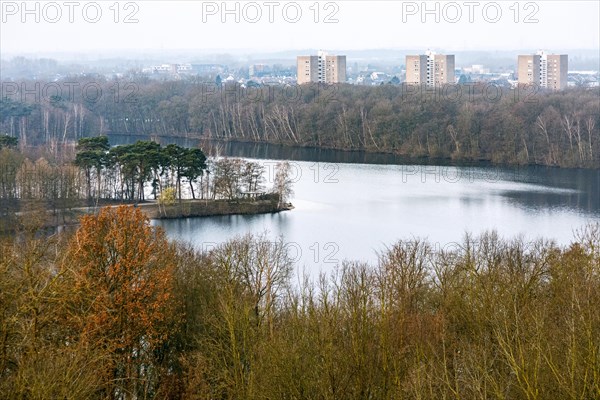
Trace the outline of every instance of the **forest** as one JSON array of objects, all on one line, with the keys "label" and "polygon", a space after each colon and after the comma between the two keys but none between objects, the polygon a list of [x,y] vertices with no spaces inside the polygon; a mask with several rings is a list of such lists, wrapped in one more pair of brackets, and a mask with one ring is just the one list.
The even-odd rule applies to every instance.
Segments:
[{"label": "forest", "polygon": [[118,134],[157,136],[180,136],[209,139],[277,143],[287,145],[392,153],[414,157],[477,161],[482,160],[505,164],[536,165],[597,168],[600,163],[600,88],[573,88],[554,92],[525,87],[509,89],[487,84],[450,85],[433,89],[392,84],[369,87],[352,85],[244,86],[237,83],[216,83],[191,77],[176,81],[157,81],[133,74],[117,79],[87,76],[46,83],[33,81],[3,83],[0,105],[0,134],[18,138],[22,147],[43,143],[56,155],[61,144],[92,136]]},{"label": "forest", "polygon": [[299,275],[283,239],[269,239],[267,233],[240,237],[202,252],[167,240],[162,230],[151,226],[138,207],[103,208],[98,214],[85,216],[76,231],[40,236],[31,217],[17,235],[0,238],[0,398],[15,399],[543,399],[600,399],[600,224],[581,227],[570,245],[562,247],[542,239],[533,242],[500,237],[494,232],[471,236],[441,250],[418,238],[391,243],[374,265],[348,261],[318,275]]}]

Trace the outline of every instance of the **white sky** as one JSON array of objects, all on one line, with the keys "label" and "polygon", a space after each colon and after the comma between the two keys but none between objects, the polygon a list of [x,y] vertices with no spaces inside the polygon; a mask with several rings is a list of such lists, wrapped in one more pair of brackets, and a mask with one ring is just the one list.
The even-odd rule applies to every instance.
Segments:
[{"label": "white sky", "polygon": [[[392,48],[404,49],[480,50],[545,49],[549,51],[573,49],[600,49],[600,1],[455,1],[360,1],[354,0],[328,1],[227,1],[225,6],[238,12],[223,16],[223,2],[149,0],[128,1],[99,0],[95,3],[83,0],[31,1],[25,2],[31,13],[27,14],[21,1],[0,1],[0,50],[3,54],[68,52],[89,51],[163,49],[269,51],[304,49],[350,50]],[[124,23],[124,18],[131,13],[137,22]],[[324,18],[331,13],[337,22],[325,23]],[[292,23],[297,9],[301,10],[299,21]],[[435,12],[423,16],[424,5]],[[96,18],[96,9],[101,11],[96,23],[89,22]],[[321,10],[315,23],[315,8]],[[529,14],[532,23],[524,23]],[[258,19],[257,23],[250,23],[247,19]],[[268,21],[271,9],[273,22]],[[501,14],[494,23],[498,9]],[[263,14],[257,18],[257,9]]]}]

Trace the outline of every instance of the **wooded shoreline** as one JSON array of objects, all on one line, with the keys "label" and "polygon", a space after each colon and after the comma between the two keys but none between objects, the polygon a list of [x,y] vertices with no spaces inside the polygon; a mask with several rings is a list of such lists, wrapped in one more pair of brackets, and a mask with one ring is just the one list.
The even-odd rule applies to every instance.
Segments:
[{"label": "wooded shoreline", "polygon": [[[320,151],[342,153],[350,155],[360,155],[368,157],[394,157],[400,161],[395,162],[391,161],[383,163],[397,165],[408,164],[450,166],[484,166],[508,168],[513,167],[539,167],[569,169],[588,169],[593,170],[600,169],[600,167],[595,165],[571,166],[554,164],[550,165],[534,161],[519,163],[504,161],[499,161],[484,157],[476,158],[454,158],[450,156],[432,156],[406,153],[398,150],[388,149],[359,149],[348,147],[339,147],[327,145],[317,146],[310,144],[295,144],[264,141],[254,141],[249,139],[229,138],[206,138],[193,133],[185,135],[160,135],[142,134],[130,135],[122,133],[109,132],[106,136],[110,138],[131,136],[137,140],[150,140],[162,143],[170,143],[174,140],[180,140],[197,141],[204,144],[209,143],[215,147],[222,145],[226,146],[230,145],[267,146],[295,151]],[[261,158],[250,155],[240,155],[236,157],[249,158]],[[290,159],[287,161],[314,161],[303,159]],[[365,161],[366,164],[381,164],[372,162]]]},{"label": "wooded shoreline", "polygon": [[[107,95],[92,105],[83,98],[59,99],[53,103],[34,104],[8,98],[0,101],[0,131],[19,139],[22,146],[45,144],[56,156],[61,145],[83,138],[120,132],[132,135],[197,136],[207,140],[232,140],[413,155],[417,157],[444,158],[455,160],[488,160],[496,164],[557,166],[594,168],[600,159],[600,119],[597,88],[572,88],[563,91],[531,93],[523,90],[497,87],[498,98],[493,101],[485,95],[485,84],[458,85],[455,89],[472,95],[453,98],[427,93],[409,96],[402,85],[385,85],[374,87],[341,84],[331,87],[301,87],[303,95],[295,99],[272,97],[257,99],[251,95],[253,89],[241,89],[237,97],[208,96],[195,81],[166,82],[146,81],[132,77],[139,89],[134,103],[116,103]],[[96,82],[103,91],[109,92],[115,81]],[[33,86],[36,82],[29,82],[22,85]],[[88,82],[82,78],[81,87]],[[236,89],[227,85],[226,90]]]}]

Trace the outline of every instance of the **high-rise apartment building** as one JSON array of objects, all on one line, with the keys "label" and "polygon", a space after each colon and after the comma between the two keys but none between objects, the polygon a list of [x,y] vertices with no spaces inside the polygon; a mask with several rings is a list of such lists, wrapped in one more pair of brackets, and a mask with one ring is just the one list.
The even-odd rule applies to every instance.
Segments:
[{"label": "high-rise apartment building", "polygon": [[427,81],[428,57],[425,55],[407,55],[406,58],[406,82],[412,84],[418,84],[416,85],[425,84]]},{"label": "high-rise apartment building", "polygon": [[518,55],[518,84],[523,85],[540,84],[540,55]]},{"label": "high-rise apartment building", "polygon": [[297,56],[297,80],[298,84],[311,83],[341,83],[346,81],[346,56],[329,55],[323,51],[319,51],[317,56]]},{"label": "high-rise apartment building", "polygon": [[518,81],[519,85],[527,85],[536,84],[543,88],[554,90],[559,90],[567,88],[568,72],[568,55],[560,55],[548,54],[543,51],[539,51],[533,55],[518,55]]},{"label": "high-rise apartment building", "polygon": [[406,55],[406,83],[419,85],[423,84],[429,87],[439,86],[450,83],[455,83],[455,55],[442,55],[429,51],[424,55]]},{"label": "high-rise apartment building", "polygon": [[546,87],[553,90],[561,90],[567,88],[568,84],[568,55],[548,55],[546,62],[547,73],[546,78]]}]

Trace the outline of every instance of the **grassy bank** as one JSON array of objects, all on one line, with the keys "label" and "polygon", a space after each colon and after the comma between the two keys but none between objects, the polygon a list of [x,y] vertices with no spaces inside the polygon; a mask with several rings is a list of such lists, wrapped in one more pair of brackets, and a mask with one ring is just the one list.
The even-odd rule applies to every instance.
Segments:
[{"label": "grassy bank", "polygon": [[[168,205],[160,204],[156,201],[147,201],[135,204],[149,219],[168,219],[194,217],[203,217],[225,215],[246,215],[274,213],[294,208],[289,203],[279,207],[278,195],[265,195],[258,199],[218,200],[193,200],[189,199],[178,201]],[[9,234],[17,230],[32,227],[52,228],[60,226],[68,226],[77,225],[82,216],[95,213],[103,206],[116,206],[129,203],[114,201],[100,201],[96,204],[90,205],[83,201],[77,204],[73,204],[69,207],[61,207],[45,202],[36,202],[32,201],[20,202],[15,200],[8,204],[3,204],[0,216],[0,233]]]},{"label": "grassy bank", "polygon": [[171,205],[160,205],[157,203],[149,203],[140,205],[143,212],[151,219],[166,219],[192,217],[199,217],[223,215],[244,214],[261,214],[278,212],[291,209],[290,204],[279,208],[277,198],[275,197],[257,200],[185,200],[180,203],[176,203]]}]

